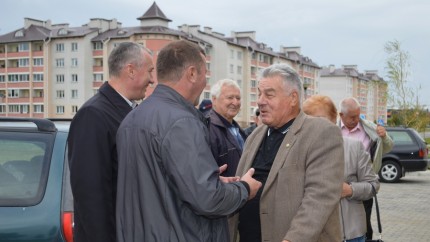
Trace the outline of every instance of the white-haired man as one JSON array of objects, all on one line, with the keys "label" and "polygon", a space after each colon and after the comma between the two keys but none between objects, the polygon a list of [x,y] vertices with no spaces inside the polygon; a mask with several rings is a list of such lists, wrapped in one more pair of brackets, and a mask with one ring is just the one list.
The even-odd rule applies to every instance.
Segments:
[{"label": "white-haired man", "polygon": [[241,106],[241,91],[239,86],[236,81],[229,79],[221,79],[211,87],[212,109],[208,115],[210,118],[210,127],[209,125],[211,150],[213,155],[219,166],[227,164],[227,170],[221,175],[229,177],[235,175],[238,163],[242,153],[244,143],[246,136],[244,132],[233,118],[239,113]]}]

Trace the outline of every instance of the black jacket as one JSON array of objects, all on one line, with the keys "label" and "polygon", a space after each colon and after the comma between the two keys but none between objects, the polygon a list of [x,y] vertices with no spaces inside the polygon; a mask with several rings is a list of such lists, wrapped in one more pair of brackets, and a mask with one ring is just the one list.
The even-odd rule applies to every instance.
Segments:
[{"label": "black jacket", "polygon": [[[226,164],[228,165],[227,170],[221,175],[227,177],[235,176],[237,167],[242,153],[242,150],[239,145],[235,137],[231,133],[228,128],[217,113],[212,109],[209,113],[210,122],[209,126],[211,150],[214,157],[219,167],[220,166]],[[239,127],[239,132],[245,142],[246,136],[243,130]],[[239,126],[233,119],[233,123]]]},{"label": "black jacket", "polygon": [[88,241],[92,242],[99,241],[107,242],[112,241],[116,241],[115,218],[116,185],[117,181],[117,164],[116,133],[120,123],[131,109],[130,105],[106,82],[100,88],[98,93],[87,101],[79,110],[72,121],[68,139],[68,153],[72,193],[74,197],[74,237],[75,241]]}]

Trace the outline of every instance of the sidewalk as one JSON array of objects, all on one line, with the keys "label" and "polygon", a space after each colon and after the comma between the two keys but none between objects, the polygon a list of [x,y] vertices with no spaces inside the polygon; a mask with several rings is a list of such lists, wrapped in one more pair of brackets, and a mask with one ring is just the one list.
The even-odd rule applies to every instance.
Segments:
[{"label": "sidewalk", "polygon": [[[411,241],[418,242],[430,242],[430,170],[423,172],[418,172],[406,173],[406,176],[401,179],[399,183],[390,184],[386,183],[381,183],[381,187],[378,196],[378,200],[380,209],[382,226],[382,239],[386,242],[407,242]],[[375,207],[374,204],[372,215],[372,225],[374,233],[373,239],[379,238]]]}]

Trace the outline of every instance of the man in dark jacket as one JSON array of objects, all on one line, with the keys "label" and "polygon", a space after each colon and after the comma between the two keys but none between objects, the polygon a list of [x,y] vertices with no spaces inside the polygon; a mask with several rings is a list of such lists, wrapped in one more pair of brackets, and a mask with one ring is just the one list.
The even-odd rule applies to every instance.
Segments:
[{"label": "man in dark jacket", "polygon": [[115,219],[117,171],[116,133],[120,123],[131,109],[135,100],[143,99],[147,87],[152,82],[152,72],[154,68],[152,58],[148,50],[144,49],[141,45],[129,42],[120,44],[111,53],[108,60],[110,80],[101,86],[98,93],[86,102],[76,114],[71,124],[68,140],[68,154],[70,170],[71,186],[74,198],[74,241],[101,241],[105,242],[116,241]]},{"label": "man in dark jacket", "polygon": [[233,80],[227,79],[223,79],[214,84],[211,89],[212,102],[213,106],[212,110],[209,112],[210,122],[209,126],[211,151],[218,165],[221,166],[227,163],[227,170],[221,175],[229,177],[235,175],[238,163],[241,156],[246,135],[234,119],[235,116],[239,113],[241,105],[241,93],[239,85]]},{"label": "man in dark jacket", "polygon": [[161,241],[226,242],[229,238],[227,216],[241,207],[248,199],[253,197],[261,184],[252,178],[253,170],[248,171],[241,179],[220,177],[218,167],[213,157],[208,155],[210,151],[206,119],[195,107],[198,103],[199,97],[206,85],[206,72],[205,57],[198,45],[183,40],[170,43],[160,51],[157,61],[157,71],[158,85],[151,96],[134,110],[128,114],[119,127],[117,137],[119,161],[118,165],[117,222],[118,242],[141,241]]}]

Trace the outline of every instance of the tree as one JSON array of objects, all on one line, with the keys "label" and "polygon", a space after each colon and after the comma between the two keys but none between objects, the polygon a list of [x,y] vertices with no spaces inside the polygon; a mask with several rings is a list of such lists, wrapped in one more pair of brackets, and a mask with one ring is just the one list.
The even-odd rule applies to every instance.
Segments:
[{"label": "tree", "polygon": [[397,126],[400,125],[408,127],[412,127],[420,131],[424,130],[429,121],[428,111],[420,103],[418,94],[420,87],[414,88],[409,80],[410,76],[409,65],[410,54],[402,49],[400,41],[394,40],[386,43],[384,47],[385,51],[388,55],[386,66],[389,87],[388,100],[389,103],[398,110],[392,113],[392,116],[389,124]]}]

